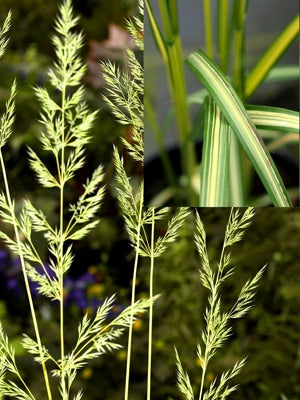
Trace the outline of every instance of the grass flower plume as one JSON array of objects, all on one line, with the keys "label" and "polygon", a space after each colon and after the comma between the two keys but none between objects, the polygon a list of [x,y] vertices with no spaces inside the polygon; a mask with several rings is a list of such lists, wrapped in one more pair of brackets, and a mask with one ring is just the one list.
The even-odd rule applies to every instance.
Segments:
[{"label": "grass flower plume", "polygon": [[[196,219],[195,242],[201,261],[200,279],[203,286],[209,291],[208,304],[204,313],[205,327],[201,333],[201,343],[199,342],[197,346],[197,356],[200,361],[202,371],[201,382],[199,393],[199,400],[213,400],[226,399],[237,387],[228,385],[228,382],[239,373],[247,359],[243,359],[235,364],[232,368],[222,374],[219,379],[214,379],[207,390],[203,389],[208,366],[211,360],[222,346],[227,338],[231,335],[232,329],[231,320],[243,317],[252,307],[254,294],[265,267],[261,268],[255,276],[244,284],[236,301],[229,311],[226,312],[222,311],[221,291],[221,287],[228,277],[234,274],[235,268],[231,266],[231,257],[228,248],[241,240],[244,234],[245,230],[249,225],[254,213],[252,208],[248,208],[243,215],[233,209],[231,211],[226,230],[220,258],[216,268],[211,265],[208,255],[206,244],[206,235],[204,227],[199,215],[196,215]],[[179,389],[183,394],[186,400],[194,400],[194,394],[188,373],[184,371],[177,350],[175,349],[177,369],[177,380]]]}]

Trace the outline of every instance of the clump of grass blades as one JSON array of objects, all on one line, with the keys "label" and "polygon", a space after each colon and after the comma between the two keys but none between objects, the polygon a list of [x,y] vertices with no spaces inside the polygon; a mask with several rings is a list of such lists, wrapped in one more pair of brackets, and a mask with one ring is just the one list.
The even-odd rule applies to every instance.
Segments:
[{"label": "clump of grass blades", "polygon": [[[32,148],[28,150],[30,165],[40,183],[45,189],[54,188],[59,192],[59,226],[51,226],[42,210],[36,209],[30,200],[24,200],[21,211],[17,212],[10,191],[3,155],[3,149],[12,132],[12,126],[14,119],[14,100],[16,92],[16,82],[12,84],[11,94],[0,122],[0,159],[5,188],[0,197],[0,214],[3,221],[12,227],[13,233],[0,232],[0,236],[11,250],[19,255],[34,328],[35,338],[24,335],[22,345],[42,367],[47,396],[48,400],[53,399],[53,390],[52,381],[49,376],[49,362],[55,366],[51,373],[58,381],[58,388],[63,400],[71,398],[78,400],[84,396],[82,390],[72,395],[72,385],[79,370],[91,360],[119,347],[118,340],[126,328],[130,327],[138,314],[144,313],[154,299],[142,299],[134,302],[111,321],[105,320],[113,307],[115,296],[106,299],[92,319],[85,315],[78,327],[78,336],[73,348],[68,354],[65,349],[64,298],[64,277],[72,265],[73,258],[71,242],[82,239],[99,223],[96,214],[102,202],[105,191],[103,184],[103,167],[99,165],[83,187],[83,191],[76,203],[68,205],[70,216],[66,223],[64,192],[68,182],[85,163],[85,147],[90,139],[88,133],[96,116],[96,112],[90,112],[84,99],[84,89],[80,82],[86,69],[78,55],[83,43],[83,34],[72,31],[78,21],[78,17],[74,17],[71,0],[65,0],[61,7],[55,26],[56,34],[52,37],[57,60],[49,71],[48,75],[52,86],[59,94],[59,102],[54,101],[47,90],[41,87],[35,87],[35,93],[41,104],[40,122],[43,127],[40,137],[42,149],[55,159],[56,170],[52,172]],[[37,284],[39,292],[49,299],[58,301],[60,305],[60,356],[58,360],[42,343],[38,321],[39,316],[35,308],[29,286],[29,278]],[[16,362],[14,351],[0,323],[0,393],[6,396],[32,400],[36,398],[22,377]],[[47,243],[50,256],[49,264],[53,274],[49,275],[45,268],[34,239],[35,232],[43,235]],[[3,55],[8,42],[6,35],[10,26],[11,15],[9,14],[0,32],[0,56]],[[5,379],[7,370],[17,378],[17,382]],[[43,268],[44,274],[37,273],[36,264]]]},{"label": "clump of grass blades", "polygon": [[[160,28],[158,18],[152,8],[153,1],[145,0],[153,37],[166,67],[166,73],[174,111],[172,115],[176,120],[178,129],[183,179],[175,179],[164,143],[164,137],[171,124],[166,119],[160,128],[150,100],[146,98],[148,121],[157,142],[169,187],[173,187],[168,196],[175,196],[184,185],[190,189],[185,196],[187,204],[205,207],[210,206],[218,206],[273,205],[277,207],[290,207],[297,202],[299,195],[299,186],[297,181],[294,187],[286,187],[288,180],[281,174],[270,152],[288,144],[299,146],[299,113],[288,109],[265,106],[248,105],[249,98],[265,80],[270,79],[272,74],[278,74],[283,82],[291,78],[296,79],[298,72],[284,72],[284,68],[276,67],[276,63],[296,38],[299,30],[299,15],[295,16],[260,58],[250,72],[246,71],[245,58],[246,37],[245,24],[249,2],[245,0],[222,0],[215,2],[216,20],[214,25],[212,17],[213,1],[203,0],[205,40],[205,51],[199,50],[190,54],[186,60],[187,65],[201,82],[204,88],[188,96],[186,91],[177,6],[177,1],[157,0],[163,29]],[[256,172],[264,188],[266,193],[253,198],[252,187],[256,181],[249,178],[253,169]],[[203,143],[202,154],[198,157],[200,169],[196,168],[194,140],[201,139]],[[190,122],[188,105],[193,103],[201,106],[193,123]],[[150,200],[152,205],[161,205],[162,199],[157,196]],[[228,76],[231,50],[232,48],[232,76]],[[268,136],[270,129],[274,132],[274,140],[270,141]],[[214,46],[213,32],[216,26],[216,46]],[[297,71],[296,65],[291,69]]]}]

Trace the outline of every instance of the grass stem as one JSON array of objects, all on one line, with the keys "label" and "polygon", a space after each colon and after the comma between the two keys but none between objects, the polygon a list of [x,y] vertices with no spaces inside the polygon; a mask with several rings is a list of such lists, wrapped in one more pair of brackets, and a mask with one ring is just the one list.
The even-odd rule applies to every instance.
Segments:
[{"label": "grass stem", "polygon": [[125,381],[124,400],[129,400],[129,393],[130,371],[131,362],[132,342],[132,338],[134,310],[133,306],[135,302],[135,290],[136,286],[137,272],[139,256],[139,251],[141,236],[142,219],[143,207],[143,199],[144,195],[143,190],[143,185],[141,188],[141,194],[139,198],[140,199],[138,220],[137,227],[137,234],[135,250],[135,255],[133,275],[132,282],[131,305],[132,309],[131,318],[131,322],[129,326],[128,341],[127,348],[126,371]]},{"label": "grass stem", "polygon": [[[151,400],[151,376],[152,354],[152,339],[153,317],[153,304],[151,301],[149,311],[149,321],[148,344],[148,359],[147,382],[147,400]],[[155,251],[154,246],[154,237],[155,215],[155,209],[153,206],[152,210],[151,233],[151,246],[150,269],[150,275],[149,294],[149,298],[152,299],[153,297],[153,285],[154,265],[154,260],[155,256],[154,251]]]},{"label": "grass stem", "polygon": [[203,4],[204,12],[204,17],[205,37],[205,45],[206,53],[209,58],[213,59],[213,39],[212,34],[211,13],[211,1],[209,0],[204,0]]},{"label": "grass stem", "polygon": [[13,208],[14,208],[10,193],[6,171],[6,168],[4,163],[3,156],[1,149],[0,150],[0,160],[4,183],[7,200],[12,214],[12,218],[14,222],[13,226],[16,240],[18,248],[18,252],[20,259],[21,265],[25,286],[27,296],[28,300],[34,329],[39,351],[39,354],[41,358],[41,362],[48,400],[52,400],[52,396],[46,364],[44,360],[44,356],[39,329],[31,292],[29,284],[29,281],[26,270],[25,262],[22,250],[21,241],[15,217],[14,216]]},{"label": "grass stem", "polygon": [[226,73],[228,68],[228,0],[218,0],[217,13],[217,20],[218,18],[217,24],[218,46],[218,50],[220,66],[222,70]]}]

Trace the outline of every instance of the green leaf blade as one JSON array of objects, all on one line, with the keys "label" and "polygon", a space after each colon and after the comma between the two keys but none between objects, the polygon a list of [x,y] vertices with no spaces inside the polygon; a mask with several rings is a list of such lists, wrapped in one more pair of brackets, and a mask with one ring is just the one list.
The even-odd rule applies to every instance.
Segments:
[{"label": "green leaf blade", "polygon": [[250,117],[257,128],[275,130],[283,132],[287,132],[298,133],[298,135],[300,131],[299,126],[299,113],[294,111],[282,108],[273,107],[265,106],[247,105],[246,108]]},{"label": "green leaf blade", "polygon": [[219,108],[211,97],[209,97],[206,102],[206,111],[204,127],[204,136],[202,157],[200,198],[199,205],[204,207],[227,206],[227,192],[229,185],[229,170],[230,148],[230,127]]},{"label": "green leaf blade", "polygon": [[299,15],[297,15],[279,35],[259,60],[250,72],[246,80],[245,85],[245,97],[250,97],[258,87],[265,78],[275,64],[284,53],[299,34]]},{"label": "green leaf blade", "polygon": [[220,108],[251,161],[270,197],[274,205],[280,207],[284,207],[292,205],[285,187],[277,169],[267,149],[256,131],[254,124],[249,117],[243,104],[230,83],[224,75],[207,57],[201,50],[196,51],[187,58],[186,63],[207,89]]}]

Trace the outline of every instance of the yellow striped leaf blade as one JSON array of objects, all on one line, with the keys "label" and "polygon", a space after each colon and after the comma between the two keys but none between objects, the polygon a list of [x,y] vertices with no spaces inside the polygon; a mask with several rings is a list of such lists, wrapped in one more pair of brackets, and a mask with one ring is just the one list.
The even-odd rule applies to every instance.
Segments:
[{"label": "yellow striped leaf blade", "polygon": [[282,108],[273,107],[267,106],[247,105],[246,108],[249,116],[252,120],[256,127],[260,129],[274,130],[284,132],[299,133],[299,114],[298,112]]},{"label": "yellow striped leaf blade", "polygon": [[258,133],[245,108],[245,107],[230,83],[223,73],[201,50],[194,52],[187,58],[186,63],[206,88],[221,110],[225,117],[244,149],[270,197],[273,204],[278,207],[287,207],[292,206],[292,204],[280,175],[267,149]]},{"label": "yellow striped leaf blade", "polygon": [[208,96],[203,106],[205,109],[205,114],[203,136],[203,145],[201,171],[200,180],[201,180],[200,191],[199,206],[208,207],[223,207],[227,206],[229,183],[230,137],[230,127],[220,109],[210,95]]}]

